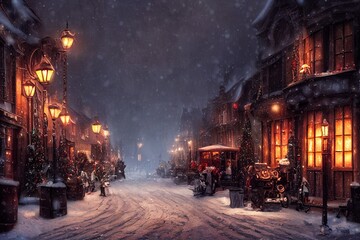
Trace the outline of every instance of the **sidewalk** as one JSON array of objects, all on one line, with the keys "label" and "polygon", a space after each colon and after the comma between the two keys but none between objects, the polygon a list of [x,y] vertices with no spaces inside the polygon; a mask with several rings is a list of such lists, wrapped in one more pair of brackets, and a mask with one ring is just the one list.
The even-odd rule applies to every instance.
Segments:
[{"label": "sidewalk", "polygon": [[[327,205],[329,210],[338,210],[339,208],[339,206],[346,206],[347,204],[347,199],[345,200],[328,200]],[[312,207],[317,207],[322,208],[322,203],[323,205],[322,198],[318,197],[309,197],[309,205]]]}]

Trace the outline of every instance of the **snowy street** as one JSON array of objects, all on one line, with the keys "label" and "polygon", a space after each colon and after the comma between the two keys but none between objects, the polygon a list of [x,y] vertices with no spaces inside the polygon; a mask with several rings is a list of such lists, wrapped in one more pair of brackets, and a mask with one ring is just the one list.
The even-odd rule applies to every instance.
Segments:
[{"label": "snowy street", "polygon": [[39,205],[19,206],[19,221],[13,230],[5,234],[0,234],[0,239],[123,239],[260,239],[356,239],[360,232],[360,224],[349,222],[343,217],[337,219],[332,212],[329,216],[329,224],[333,231],[331,235],[326,237],[319,235],[319,226],[321,222],[321,213],[317,209],[306,213],[296,211],[292,208],[284,209],[277,205],[272,205],[263,212],[254,210],[248,206],[244,208],[229,208],[229,194],[228,190],[216,192],[215,196],[199,197],[194,197],[188,185],[176,185],[169,179],[152,178],[111,182],[108,197],[100,197],[98,191],[86,196],[83,201],[68,201],[68,216],[48,220],[39,218]]}]

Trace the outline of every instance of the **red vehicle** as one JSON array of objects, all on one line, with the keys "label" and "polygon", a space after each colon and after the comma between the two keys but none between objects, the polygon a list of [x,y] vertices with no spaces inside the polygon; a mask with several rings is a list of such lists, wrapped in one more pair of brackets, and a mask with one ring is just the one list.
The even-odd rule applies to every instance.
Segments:
[{"label": "red vehicle", "polygon": [[237,161],[239,152],[239,148],[231,147],[220,145],[209,145],[211,146],[206,146],[198,149],[199,155],[199,171],[203,170],[207,167],[214,167],[214,171],[217,176],[218,185],[223,186],[221,187],[231,186],[236,184],[236,180],[235,176],[238,168],[238,164]]}]

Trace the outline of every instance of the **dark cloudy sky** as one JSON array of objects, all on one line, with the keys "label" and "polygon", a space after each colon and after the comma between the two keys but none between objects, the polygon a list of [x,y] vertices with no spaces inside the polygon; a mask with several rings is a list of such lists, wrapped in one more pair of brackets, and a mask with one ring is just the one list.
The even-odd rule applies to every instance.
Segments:
[{"label": "dark cloudy sky", "polygon": [[103,0],[29,0],[28,2],[42,20],[43,26],[42,36],[58,37],[68,21],[69,27],[76,35],[76,41],[68,56],[69,98],[71,106],[85,111],[90,115],[98,115],[103,122],[107,122],[111,130],[113,144],[122,141],[129,157],[135,146],[136,139],[143,138],[146,156],[155,162],[160,153],[166,160],[166,152],[171,145],[177,130],[182,107],[203,107],[209,99],[217,93],[222,78],[219,69],[228,64],[236,66],[237,70],[236,78],[240,78],[244,71],[255,58],[256,43],[255,32],[250,24],[265,5],[265,0]]}]

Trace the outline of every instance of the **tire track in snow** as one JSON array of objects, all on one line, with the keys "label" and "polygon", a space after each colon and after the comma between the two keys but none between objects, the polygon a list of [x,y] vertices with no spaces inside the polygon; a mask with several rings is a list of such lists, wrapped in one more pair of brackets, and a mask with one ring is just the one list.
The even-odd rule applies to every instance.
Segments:
[{"label": "tire track in snow", "polygon": [[168,182],[142,181],[125,181],[120,183],[116,182],[110,189],[111,194],[100,202],[97,210],[88,211],[75,222],[68,224],[64,221],[59,220],[59,227],[51,231],[42,234],[35,239],[142,239],[204,239],[208,238],[219,239],[258,239],[262,238],[269,239],[314,239],[306,233],[306,225],[303,232],[299,231],[299,226],[280,218],[281,225],[276,219],[269,219],[264,211],[264,221],[259,215],[253,216],[246,214],[241,214],[242,209],[237,213],[232,214],[228,213],[229,208],[219,204],[215,194],[214,198],[210,197],[198,198],[193,197],[191,191],[187,189],[187,186],[177,185]]}]

